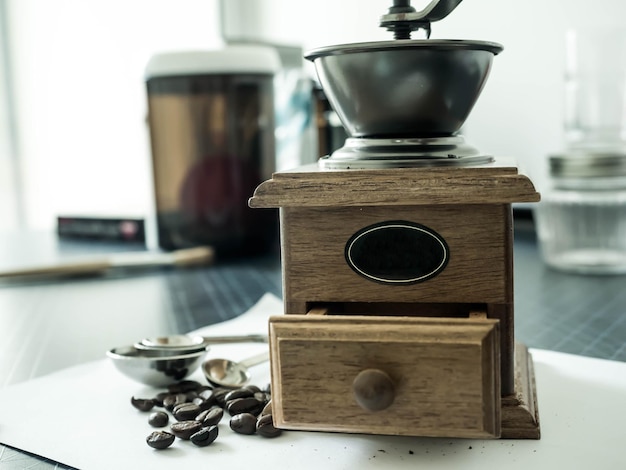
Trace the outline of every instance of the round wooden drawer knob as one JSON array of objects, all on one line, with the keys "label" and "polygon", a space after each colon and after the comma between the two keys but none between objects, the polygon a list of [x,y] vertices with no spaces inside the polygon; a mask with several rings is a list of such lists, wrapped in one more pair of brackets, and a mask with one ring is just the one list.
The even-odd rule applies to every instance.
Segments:
[{"label": "round wooden drawer knob", "polygon": [[367,369],[360,372],[353,381],[352,387],[355,399],[359,406],[368,411],[380,411],[386,409],[393,403],[395,396],[395,388],[392,380],[387,373],[378,369]]}]

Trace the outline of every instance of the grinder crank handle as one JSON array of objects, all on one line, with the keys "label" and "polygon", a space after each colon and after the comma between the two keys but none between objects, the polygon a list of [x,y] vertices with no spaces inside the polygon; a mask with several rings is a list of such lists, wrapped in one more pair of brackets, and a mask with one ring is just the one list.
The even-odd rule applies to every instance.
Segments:
[{"label": "grinder crank handle", "polygon": [[[462,0],[432,0],[423,10],[416,13],[420,19],[425,19],[431,22],[434,21],[439,21],[447,16],[460,4]],[[406,1],[410,4],[410,0]]]},{"label": "grinder crank handle", "polygon": [[410,0],[393,0],[393,6],[389,8],[388,13],[380,18],[380,26],[394,32],[395,39],[410,39],[410,33],[420,28],[427,30],[427,36],[430,36],[430,23],[434,21],[439,21],[447,16],[460,4],[462,0],[433,0],[422,10],[418,12],[410,5]]}]

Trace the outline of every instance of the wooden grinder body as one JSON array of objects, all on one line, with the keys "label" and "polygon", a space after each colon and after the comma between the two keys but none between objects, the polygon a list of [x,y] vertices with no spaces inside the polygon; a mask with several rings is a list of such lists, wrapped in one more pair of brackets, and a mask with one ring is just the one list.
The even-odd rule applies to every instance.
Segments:
[{"label": "wooden grinder body", "polygon": [[[539,429],[531,362],[525,347],[514,342],[512,236],[512,202],[536,202],[539,197],[531,183],[509,160],[476,167],[434,168],[402,168],[371,170],[321,170],[315,165],[277,174],[257,188],[250,207],[280,207],[283,292],[286,315],[270,318],[270,342],[274,421],[279,428],[418,436],[539,438]],[[430,246],[437,254],[411,252],[419,246]],[[417,258],[433,258],[423,263]]]}]

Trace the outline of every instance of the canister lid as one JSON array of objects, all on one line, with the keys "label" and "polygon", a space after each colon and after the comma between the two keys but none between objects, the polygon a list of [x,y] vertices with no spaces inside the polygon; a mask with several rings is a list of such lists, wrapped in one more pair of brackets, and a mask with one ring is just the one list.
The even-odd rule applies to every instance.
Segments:
[{"label": "canister lid", "polygon": [[265,74],[270,75],[274,74],[279,70],[281,65],[278,52],[274,48],[258,45],[230,45],[221,49],[211,50],[195,50],[166,52],[157,54],[151,57],[146,67],[145,74],[145,80],[157,77],[195,75],[242,74]]},{"label": "canister lid", "polygon": [[549,160],[550,164],[550,172],[553,177],[570,178],[616,177],[626,176],[626,153],[612,152],[585,152],[583,153],[574,153],[558,154],[550,156]]}]

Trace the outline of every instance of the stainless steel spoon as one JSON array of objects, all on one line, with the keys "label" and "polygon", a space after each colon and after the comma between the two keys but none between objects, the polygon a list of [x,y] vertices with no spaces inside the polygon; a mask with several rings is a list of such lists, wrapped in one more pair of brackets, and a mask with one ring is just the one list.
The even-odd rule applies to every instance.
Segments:
[{"label": "stainless steel spoon", "polygon": [[268,342],[267,335],[251,334],[247,335],[213,336],[189,335],[179,335],[173,335],[150,338],[145,338],[134,345],[136,349],[147,350],[158,350],[182,353],[191,352],[205,349],[212,344],[242,343],[249,342]]},{"label": "stainless steel spoon", "polygon": [[177,351],[159,350],[145,350],[137,349],[133,345],[117,347],[107,351],[107,355],[119,371],[128,377],[144,384],[156,387],[162,387],[184,379],[197,370],[208,351],[201,349],[190,352],[181,353]]},{"label": "stainless steel spoon", "polygon": [[250,380],[250,375],[248,368],[269,360],[269,350],[239,362],[235,362],[227,359],[215,358],[203,362],[201,367],[205,377],[212,385],[221,387],[232,388],[237,388],[245,386]]}]

